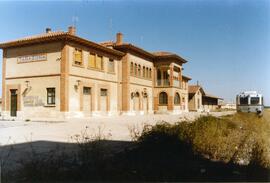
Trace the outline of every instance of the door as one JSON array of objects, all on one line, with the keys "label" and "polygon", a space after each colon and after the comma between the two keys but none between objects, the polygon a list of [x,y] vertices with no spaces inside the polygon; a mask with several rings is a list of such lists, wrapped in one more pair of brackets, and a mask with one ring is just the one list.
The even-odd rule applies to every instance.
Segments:
[{"label": "door", "polygon": [[107,95],[107,89],[101,89],[100,94],[100,108],[101,112],[107,112],[107,97],[108,93]]},{"label": "door", "polygon": [[138,92],[136,92],[134,97],[133,100],[134,107],[134,111],[139,111],[140,109],[140,97],[139,99],[140,96]]},{"label": "door", "polygon": [[15,89],[11,90],[10,91],[11,97],[10,101],[11,101],[10,111],[10,115],[13,116],[17,116],[17,90]]},{"label": "door", "polygon": [[83,111],[87,113],[90,113],[91,111],[91,88],[89,87],[83,87]]},{"label": "door", "polygon": [[143,110],[145,114],[148,112],[148,100],[147,96],[144,96],[143,99]]}]

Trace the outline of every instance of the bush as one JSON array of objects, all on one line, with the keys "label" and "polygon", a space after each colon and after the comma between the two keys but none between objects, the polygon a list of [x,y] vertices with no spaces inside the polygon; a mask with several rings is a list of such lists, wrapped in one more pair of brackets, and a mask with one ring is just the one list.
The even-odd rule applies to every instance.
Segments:
[{"label": "bush", "polygon": [[138,142],[146,148],[152,148],[157,145],[161,146],[165,149],[170,149],[172,146],[176,148],[180,144],[188,149],[188,148],[192,148],[193,153],[215,161],[221,161],[227,163],[233,163],[241,165],[257,164],[263,167],[270,168],[270,130],[269,121],[265,118],[260,118],[255,114],[239,113],[232,116],[228,116],[219,118],[211,116],[204,116],[197,119],[193,122],[186,121],[172,125],[164,122],[151,127],[148,127],[144,129],[141,136],[139,137]]},{"label": "bush", "polygon": [[268,121],[253,114],[240,114],[242,113],[229,117],[222,118],[208,117],[203,117],[198,119],[190,125],[191,130],[189,130],[189,138],[191,139],[194,152],[199,153],[212,160],[215,160],[227,162],[231,162],[242,165],[255,164],[268,168],[270,167],[269,148],[270,129]]},{"label": "bush", "polygon": [[100,129],[98,134],[88,134],[87,129],[80,135],[74,136],[75,143],[77,148],[75,152],[66,152],[65,149],[56,149],[45,154],[38,153],[33,150],[30,158],[21,160],[21,168],[17,171],[19,180],[33,181],[34,180],[72,180],[121,181],[125,180],[162,181],[216,181],[225,180],[229,181],[264,180],[268,180],[268,176],[270,165],[270,127],[269,118],[265,117],[259,117],[253,114],[246,114],[238,113],[234,115],[222,117],[204,116],[197,119],[193,122],[189,121],[173,124],[162,122],[152,126],[144,125],[142,132],[136,126],[129,129],[134,141],[128,142],[124,146],[122,141],[119,146],[107,146],[114,141],[106,141]]}]

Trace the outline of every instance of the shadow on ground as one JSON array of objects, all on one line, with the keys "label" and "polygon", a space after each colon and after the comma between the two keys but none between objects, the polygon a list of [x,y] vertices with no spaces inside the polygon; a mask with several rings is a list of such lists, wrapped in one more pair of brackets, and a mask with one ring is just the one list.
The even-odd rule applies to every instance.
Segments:
[{"label": "shadow on ground", "polygon": [[42,141],[4,146],[1,147],[0,152],[2,163],[2,178],[3,182],[29,182],[42,181],[46,182],[55,181],[142,181],[237,181],[270,181],[270,171],[255,165],[243,166],[239,166],[229,163],[212,162],[197,155],[194,155],[188,146],[174,141],[163,143],[155,143],[146,145],[142,143],[134,142],[99,140],[87,143],[63,143]]}]

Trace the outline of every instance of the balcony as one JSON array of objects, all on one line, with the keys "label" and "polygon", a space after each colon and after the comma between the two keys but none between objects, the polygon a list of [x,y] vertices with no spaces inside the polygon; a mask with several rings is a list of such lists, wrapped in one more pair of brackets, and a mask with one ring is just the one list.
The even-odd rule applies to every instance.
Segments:
[{"label": "balcony", "polygon": [[162,86],[166,87],[170,86],[170,82],[169,79],[159,79],[161,80],[157,80],[156,86]]},{"label": "balcony", "polygon": [[178,87],[180,87],[180,81],[178,80],[173,80],[173,86]]}]

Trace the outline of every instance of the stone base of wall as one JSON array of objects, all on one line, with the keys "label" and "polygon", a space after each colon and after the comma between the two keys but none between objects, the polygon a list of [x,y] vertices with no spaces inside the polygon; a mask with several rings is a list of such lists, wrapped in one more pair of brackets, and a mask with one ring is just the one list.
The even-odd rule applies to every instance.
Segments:
[{"label": "stone base of wall", "polygon": [[146,111],[148,112],[142,111],[122,111],[121,114],[122,115],[130,116],[141,115],[154,114],[154,111]]},{"label": "stone base of wall", "polygon": [[139,112],[131,111],[127,111],[123,112],[119,111],[111,111],[107,112],[95,111],[89,112],[75,111],[69,112],[51,111],[43,112],[45,111],[40,112],[27,110],[28,111],[17,111],[17,116],[15,117],[11,117],[10,115],[10,111],[2,111],[1,115],[1,119],[4,120],[9,120],[36,121],[65,121],[66,119],[75,118],[81,118],[102,117],[111,117],[123,115],[130,115],[128,116],[137,115],[141,115],[154,114],[154,112],[152,111],[144,112],[146,111],[137,111]]}]

